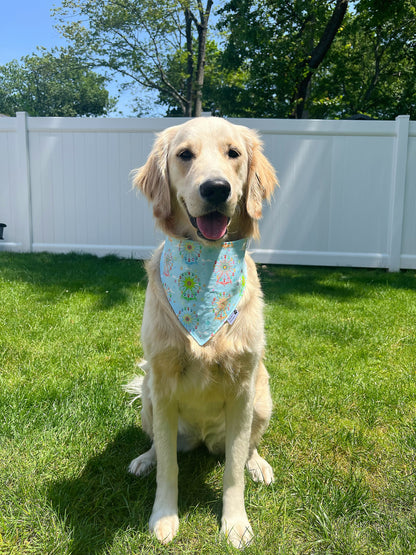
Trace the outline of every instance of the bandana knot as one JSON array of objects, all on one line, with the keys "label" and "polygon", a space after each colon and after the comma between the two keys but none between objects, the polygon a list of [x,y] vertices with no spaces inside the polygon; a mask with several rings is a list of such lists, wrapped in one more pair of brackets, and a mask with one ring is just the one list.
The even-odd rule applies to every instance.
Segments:
[{"label": "bandana knot", "polygon": [[232,242],[226,242],[219,246],[205,246],[197,242],[168,237],[165,242],[160,263],[160,276],[168,300],[178,319],[185,329],[200,345],[204,345],[222,326],[227,320],[231,325],[238,315],[237,306],[245,289],[247,272],[245,260],[245,254],[247,242],[245,239]]}]

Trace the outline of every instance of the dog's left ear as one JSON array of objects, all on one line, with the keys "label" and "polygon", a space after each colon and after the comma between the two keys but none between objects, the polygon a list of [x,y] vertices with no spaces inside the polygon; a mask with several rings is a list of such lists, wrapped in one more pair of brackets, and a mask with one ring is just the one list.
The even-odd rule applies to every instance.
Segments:
[{"label": "dog's left ear", "polygon": [[264,200],[269,201],[278,182],[274,168],[263,154],[262,143],[257,133],[251,129],[247,129],[246,138],[249,156],[246,209],[249,215],[252,219],[259,220],[262,216],[262,204]]}]

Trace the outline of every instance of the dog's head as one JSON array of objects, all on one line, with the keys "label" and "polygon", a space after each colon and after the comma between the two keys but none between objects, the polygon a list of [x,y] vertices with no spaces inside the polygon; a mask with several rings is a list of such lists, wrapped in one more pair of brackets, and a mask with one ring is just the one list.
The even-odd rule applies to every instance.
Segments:
[{"label": "dog's head", "polygon": [[146,164],[135,172],[134,185],[141,190],[153,204],[153,212],[160,228],[165,232],[177,237],[212,242],[258,236],[258,221],[262,215],[262,201],[270,199],[277,181],[274,169],[262,153],[262,144],[256,132],[245,127],[232,124],[221,118],[196,118],[178,126],[170,127],[158,135]]}]

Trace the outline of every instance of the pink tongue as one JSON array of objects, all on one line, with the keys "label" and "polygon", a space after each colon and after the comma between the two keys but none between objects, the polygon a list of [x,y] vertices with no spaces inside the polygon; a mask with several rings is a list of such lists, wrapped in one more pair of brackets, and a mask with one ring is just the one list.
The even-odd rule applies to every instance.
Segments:
[{"label": "pink tongue", "polygon": [[213,212],[203,216],[196,218],[197,225],[199,230],[203,236],[207,239],[212,240],[218,240],[222,238],[225,234],[227,230],[228,220],[227,216],[223,215],[218,212]]}]

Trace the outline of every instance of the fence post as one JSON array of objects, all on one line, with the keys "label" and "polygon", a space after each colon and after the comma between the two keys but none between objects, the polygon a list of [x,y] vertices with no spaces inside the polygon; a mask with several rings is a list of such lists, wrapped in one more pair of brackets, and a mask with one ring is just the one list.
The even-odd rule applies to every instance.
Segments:
[{"label": "fence post", "polygon": [[32,212],[31,199],[30,157],[27,118],[27,112],[17,112],[16,115],[17,146],[18,152],[17,188],[19,212],[18,218],[19,222],[18,224],[21,234],[22,251],[31,251],[33,242]]},{"label": "fence post", "polygon": [[404,205],[406,178],[407,155],[408,149],[409,122],[410,116],[406,115],[397,116],[395,121],[396,133],[394,144],[390,209],[390,217],[388,233],[388,243],[389,265],[388,269],[392,272],[400,270],[400,262],[404,213]]}]

